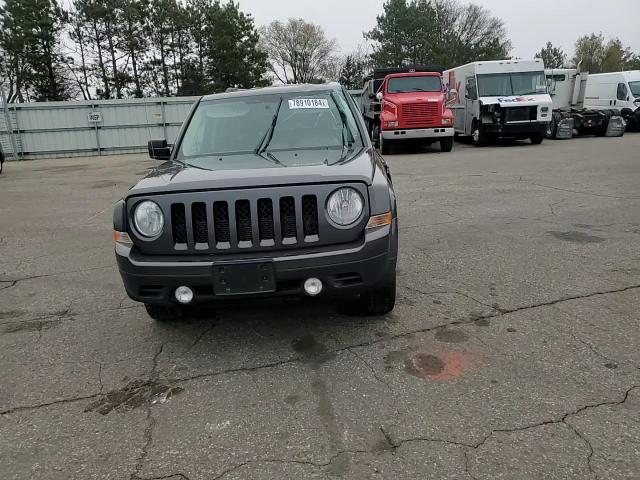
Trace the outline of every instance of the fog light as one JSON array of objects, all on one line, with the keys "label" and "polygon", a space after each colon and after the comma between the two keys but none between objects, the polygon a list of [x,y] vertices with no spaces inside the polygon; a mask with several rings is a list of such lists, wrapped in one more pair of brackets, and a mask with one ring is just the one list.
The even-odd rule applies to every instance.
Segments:
[{"label": "fog light", "polygon": [[322,291],[323,285],[320,279],[311,277],[307,279],[304,283],[304,289],[307,294],[311,296],[316,296]]},{"label": "fog light", "polygon": [[177,301],[183,304],[189,304],[193,299],[194,295],[192,290],[188,287],[184,286],[179,286],[175,291],[175,297]]}]

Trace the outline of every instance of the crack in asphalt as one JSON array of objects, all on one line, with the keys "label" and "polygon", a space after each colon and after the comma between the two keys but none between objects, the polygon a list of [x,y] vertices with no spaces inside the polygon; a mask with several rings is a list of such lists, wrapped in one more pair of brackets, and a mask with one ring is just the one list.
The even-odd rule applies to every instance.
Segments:
[{"label": "crack in asphalt", "polygon": [[46,274],[29,276],[10,280],[0,280],[0,283],[10,283],[6,286],[0,287],[0,291],[8,289],[14,287],[19,283],[25,281],[42,278],[58,276],[73,273],[79,273],[110,268],[116,267],[111,263],[110,265],[73,270],[67,271],[57,272],[50,274]]},{"label": "crack in asphalt", "polygon": [[372,375],[377,381],[381,383],[387,387],[387,389],[392,390],[389,384],[378,376],[373,366],[362,357],[350,348],[345,349],[362,363],[365,367],[369,369]]},{"label": "crack in asphalt", "polygon": [[[152,414],[152,403],[148,402],[146,406],[146,419],[148,423],[144,431],[143,437],[145,441],[141,453],[136,462],[134,469],[130,476],[130,480],[141,480],[140,473],[153,441],[153,431],[156,425],[156,421]],[[157,375],[158,359],[164,348],[164,343],[159,347],[152,360],[152,367],[149,376],[149,380],[153,381],[157,379]]]},{"label": "crack in asphalt", "polygon": [[[466,319],[449,321],[436,325],[398,333],[381,338],[377,338],[337,348],[330,352],[334,354],[353,349],[365,347],[421,333],[425,333],[457,325],[469,325],[480,319],[488,319],[500,317],[517,312],[555,305],[563,302],[622,292],[640,288],[639,284],[616,289],[599,291],[586,294],[570,296],[530,305],[522,306],[509,309],[501,307],[497,304],[491,306],[484,304],[492,309],[492,313],[476,315]],[[237,367],[223,370],[167,379],[172,382],[181,383],[204,378],[209,378],[234,373],[254,371],[273,368],[303,360],[303,356],[293,356],[281,360],[259,365]],[[430,294],[430,292],[422,292],[417,289],[412,289],[419,293]]]},{"label": "crack in asphalt", "polygon": [[544,188],[556,190],[571,193],[581,194],[590,196],[611,198],[629,200],[640,200],[640,197],[628,197],[596,193],[577,190],[568,189],[564,188],[541,184],[535,182],[524,180],[520,177],[518,181],[520,183],[524,183]]},{"label": "crack in asphalt", "polygon": [[190,480],[188,476],[186,474],[182,473],[176,473],[172,474],[163,476],[145,477],[140,477],[139,476],[140,480],[168,480],[175,479]]},{"label": "crack in asphalt", "polygon": [[54,400],[49,402],[32,405],[21,406],[11,407],[0,411],[0,415],[4,415],[13,413],[17,412],[35,410],[46,407],[57,405],[77,402],[81,401],[94,399],[100,395],[99,391],[98,393],[93,394],[73,397]]},{"label": "crack in asphalt", "polygon": [[252,460],[248,460],[234,465],[225,469],[216,476],[211,479],[214,480],[219,480],[231,473],[239,469],[249,465],[260,464],[295,464],[309,466],[316,468],[324,468],[329,466],[339,457],[346,454],[355,455],[372,453],[368,450],[340,450],[334,454],[325,462],[316,462],[308,460],[279,459],[273,458],[269,458]]}]

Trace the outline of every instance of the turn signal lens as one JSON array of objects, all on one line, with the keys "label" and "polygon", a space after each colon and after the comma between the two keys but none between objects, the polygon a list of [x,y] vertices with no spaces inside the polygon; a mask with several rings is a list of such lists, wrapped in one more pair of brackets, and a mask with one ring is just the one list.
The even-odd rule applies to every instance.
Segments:
[{"label": "turn signal lens", "polygon": [[132,243],[131,239],[127,232],[114,231],[114,242],[119,243],[127,245],[131,245]]},{"label": "turn signal lens", "polygon": [[368,229],[389,225],[392,223],[392,212],[387,212],[387,213],[370,217],[366,227]]}]

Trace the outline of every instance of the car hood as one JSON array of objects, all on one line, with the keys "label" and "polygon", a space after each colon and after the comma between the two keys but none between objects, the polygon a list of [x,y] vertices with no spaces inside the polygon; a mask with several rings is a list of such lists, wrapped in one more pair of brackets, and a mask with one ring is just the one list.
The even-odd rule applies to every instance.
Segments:
[{"label": "car hood", "polygon": [[[254,154],[208,157],[212,160],[206,169],[173,161],[167,162],[154,169],[130,189],[128,196],[185,191],[260,187],[340,182],[361,182],[371,185],[375,164],[373,150],[362,148],[345,161],[334,163],[335,159],[325,158],[322,152],[314,151],[319,160],[310,164],[301,160],[301,156],[308,155],[308,152],[299,151],[281,152],[272,152],[273,156],[282,164],[279,164],[268,157]],[[244,168],[237,168],[238,162],[246,162]]]},{"label": "car hood", "polygon": [[479,97],[483,105],[500,105],[501,107],[522,106],[534,106],[539,105],[548,106],[552,104],[552,100],[549,94],[530,94],[532,95],[514,96],[495,96]]}]

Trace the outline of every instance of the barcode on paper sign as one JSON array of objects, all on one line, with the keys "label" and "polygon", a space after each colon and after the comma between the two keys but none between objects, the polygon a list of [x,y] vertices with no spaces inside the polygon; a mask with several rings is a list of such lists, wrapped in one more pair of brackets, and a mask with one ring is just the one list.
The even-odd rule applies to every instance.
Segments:
[{"label": "barcode on paper sign", "polygon": [[323,109],[329,109],[329,104],[327,99],[293,99],[288,101],[289,107],[291,109],[312,109],[316,108]]}]

